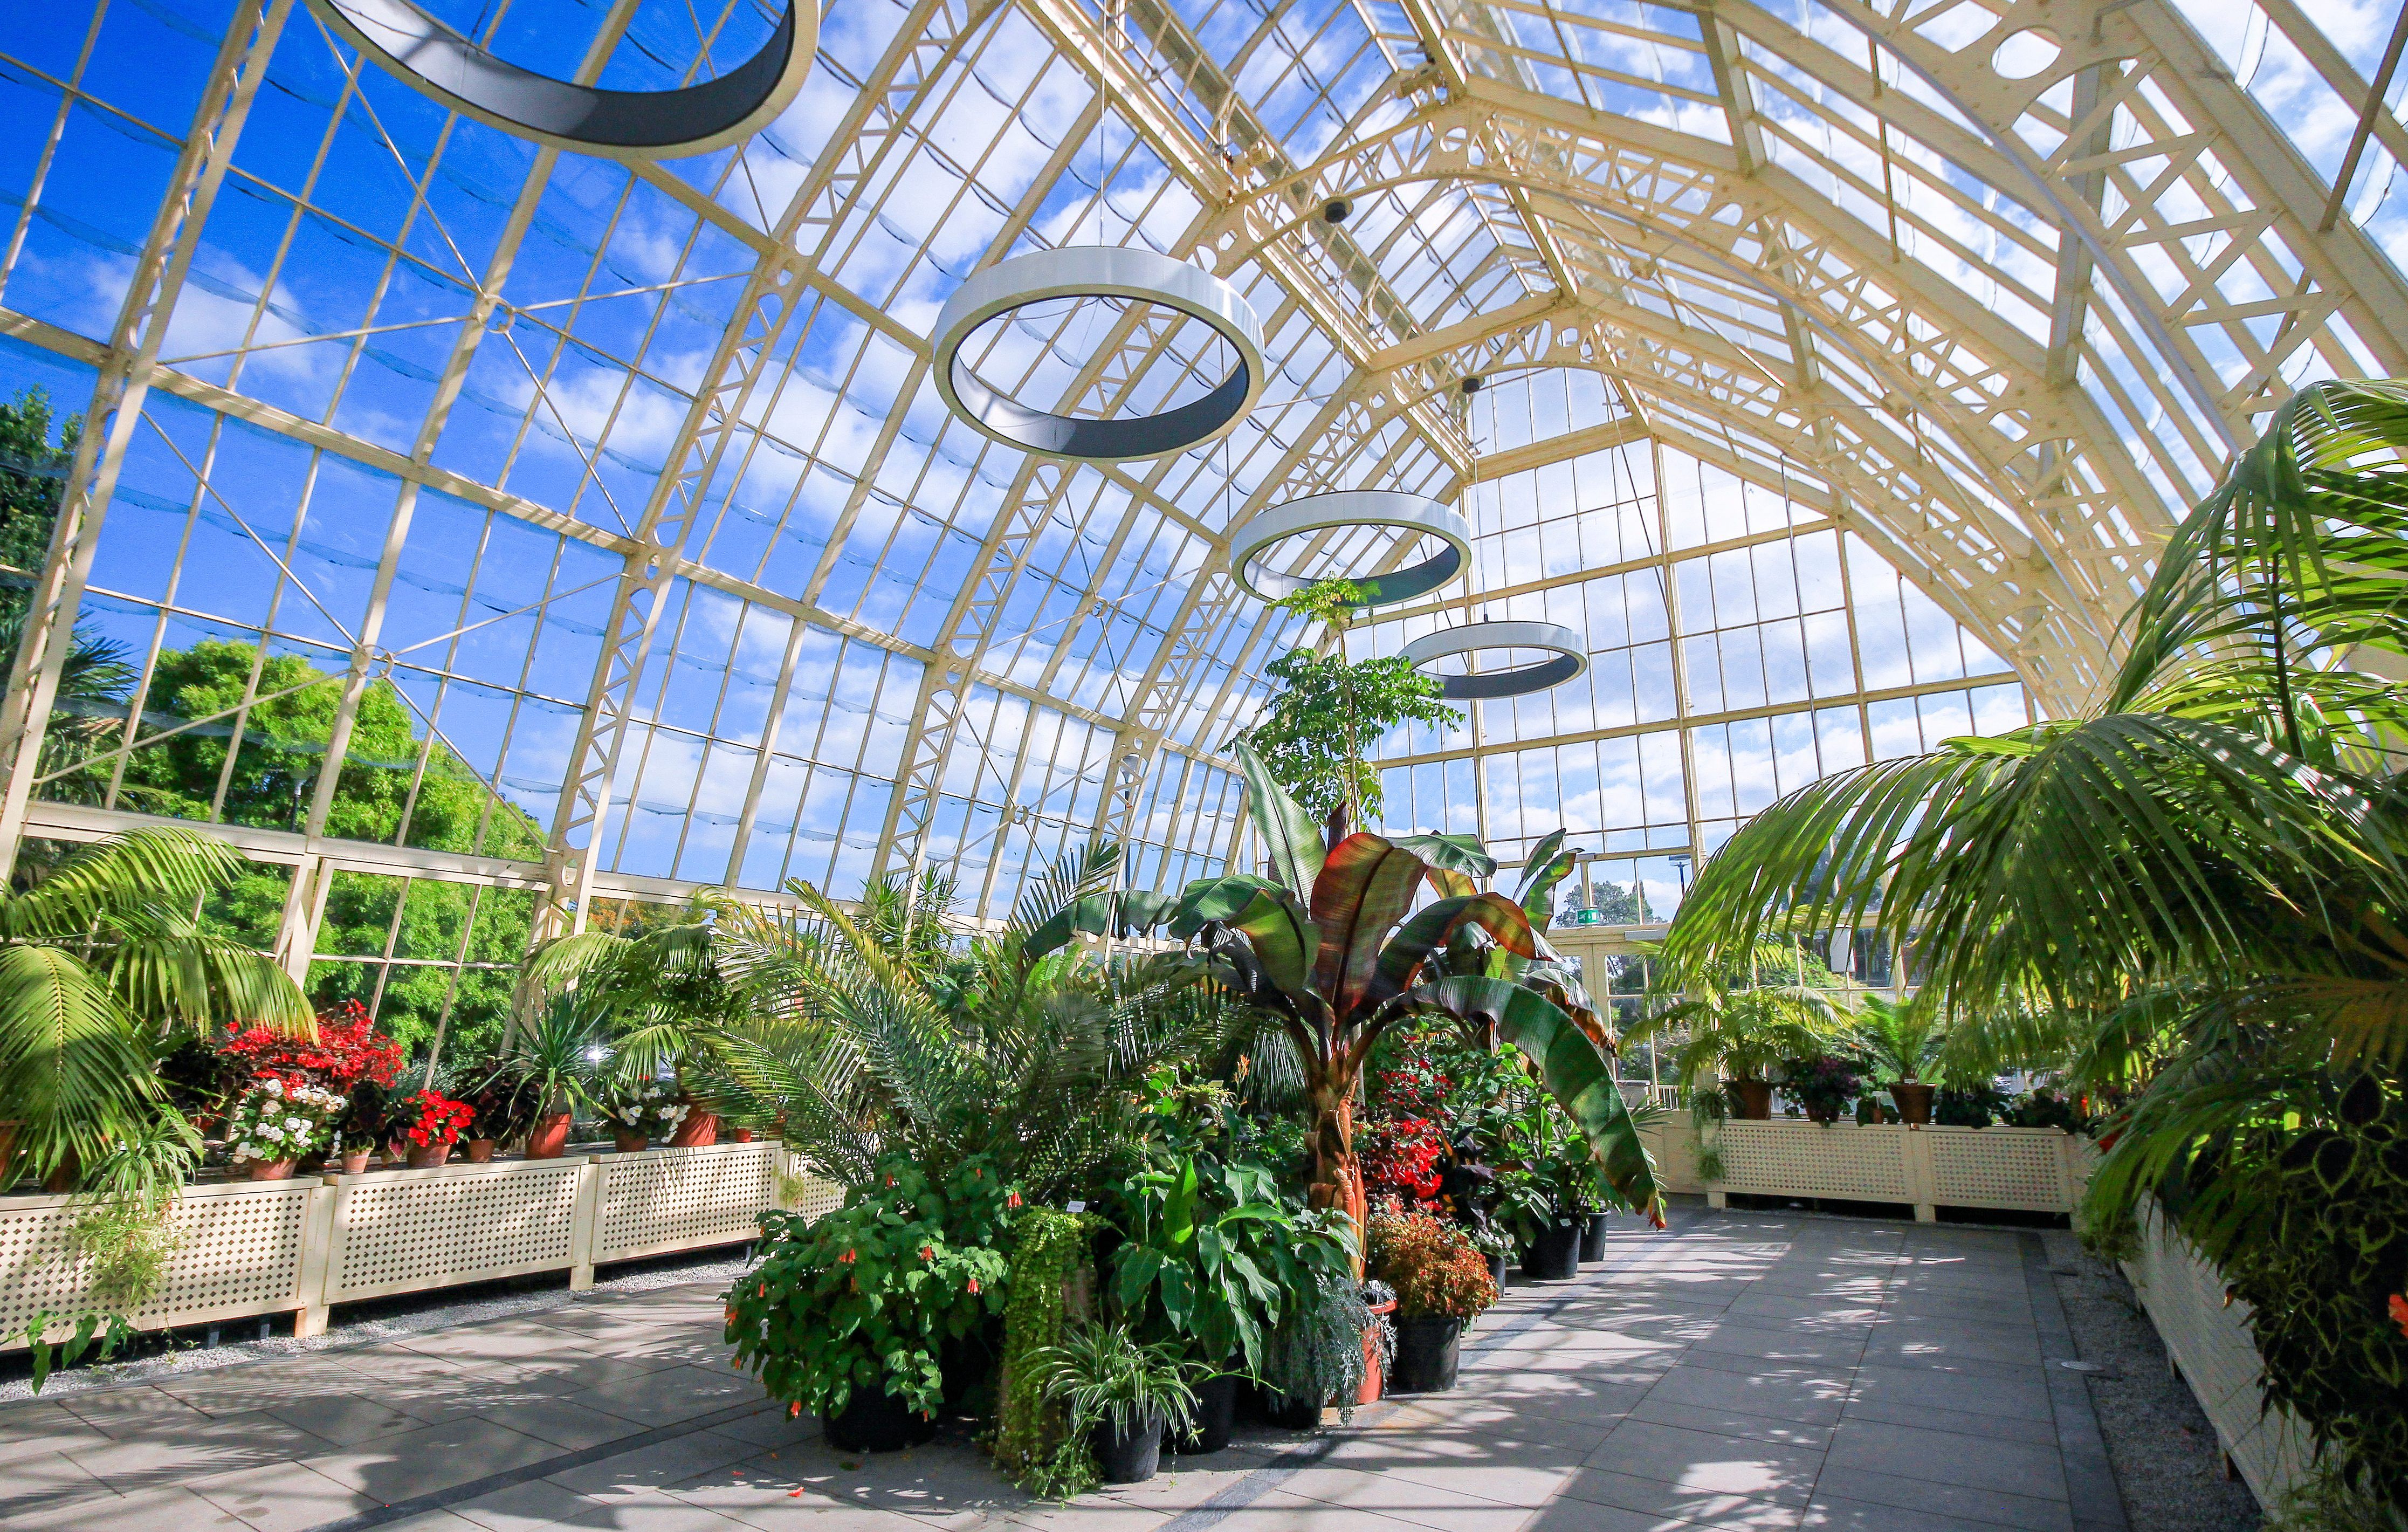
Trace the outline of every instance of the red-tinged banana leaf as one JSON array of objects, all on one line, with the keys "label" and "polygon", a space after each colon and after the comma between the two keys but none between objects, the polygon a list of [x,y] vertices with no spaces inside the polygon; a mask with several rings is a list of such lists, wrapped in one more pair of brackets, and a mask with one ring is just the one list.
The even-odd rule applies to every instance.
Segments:
[{"label": "red-tinged banana leaf", "polygon": [[1492,893],[1437,900],[1415,913],[1383,947],[1375,972],[1355,1004],[1357,1010],[1367,1012],[1402,994],[1414,983],[1423,967],[1434,954],[1445,952],[1460,932],[1474,928],[1485,932],[1499,948],[1527,956],[1534,954],[1533,936],[1526,914],[1516,903],[1501,895]]},{"label": "red-tinged banana leaf", "polygon": [[1447,1015],[1482,1033],[1493,1025],[1499,1039],[1512,1043],[1538,1064],[1542,1082],[1570,1116],[1589,1147],[1606,1186],[1631,1208],[1662,1224],[1660,1188],[1653,1164],[1601,1051],[1561,1009],[1541,995],[1507,981],[1477,976],[1455,976],[1416,987],[1403,1000],[1412,1010]]},{"label": "red-tinged banana leaf", "polygon": [[1427,867],[1421,858],[1375,835],[1358,832],[1344,838],[1330,853],[1314,882],[1311,912],[1323,938],[1314,970],[1315,984],[1337,1015],[1347,1016],[1375,976],[1386,933],[1408,914]]},{"label": "red-tinged banana leaf", "polygon": [[1595,1002],[1577,971],[1542,941],[1539,958],[1525,963],[1515,981],[1543,995],[1565,1011],[1578,1027],[1607,1053],[1618,1051],[1618,1037],[1610,1021],[1596,1009]]},{"label": "red-tinged banana leaf", "polygon": [[1430,884],[1445,898],[1468,898],[1475,896],[1481,892],[1475,880],[1467,874],[1450,869],[1432,867],[1426,875]]},{"label": "red-tinged banana leaf", "polygon": [[1416,834],[1392,838],[1394,843],[1418,856],[1433,868],[1477,880],[1494,875],[1498,865],[1477,838],[1469,835]]},{"label": "red-tinged banana leaf", "polygon": [[1313,996],[1312,973],[1321,942],[1321,932],[1299,903],[1282,890],[1258,890],[1244,907],[1221,923],[1245,936],[1265,978],[1297,1004],[1311,1004]]},{"label": "red-tinged banana leaf", "polygon": [[1266,848],[1271,877],[1288,889],[1300,905],[1309,903],[1313,881],[1326,857],[1321,823],[1297,803],[1271,774],[1249,742],[1240,737],[1233,748],[1247,785],[1246,805]]}]

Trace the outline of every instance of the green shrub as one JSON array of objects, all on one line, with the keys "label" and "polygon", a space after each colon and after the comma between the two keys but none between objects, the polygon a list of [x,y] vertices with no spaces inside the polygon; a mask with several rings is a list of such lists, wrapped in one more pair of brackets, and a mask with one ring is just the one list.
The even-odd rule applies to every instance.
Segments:
[{"label": "green shrub", "polygon": [[1018,1200],[983,1155],[961,1161],[939,1185],[906,1158],[887,1158],[869,1186],[850,1191],[844,1206],[812,1223],[797,1212],[764,1212],[761,1259],[728,1293],[726,1339],[773,1397],[790,1405],[789,1414],[842,1412],[857,1387],[881,1390],[901,1396],[912,1410],[932,1416],[942,1399],[941,1347],[946,1340],[967,1337],[1004,1308],[1009,1214]]},{"label": "green shrub", "polygon": [[1068,1496],[1094,1483],[1096,1475],[1083,1440],[1072,1438],[1062,1407],[1049,1401],[1037,1356],[1060,1341],[1066,1320],[1065,1283],[1087,1259],[1090,1243],[1102,1219],[1034,1207],[1024,1212],[1014,1228],[1015,1249],[1009,1270],[1002,1365],[1003,1380],[994,1452],[999,1469],[1034,1495]]}]

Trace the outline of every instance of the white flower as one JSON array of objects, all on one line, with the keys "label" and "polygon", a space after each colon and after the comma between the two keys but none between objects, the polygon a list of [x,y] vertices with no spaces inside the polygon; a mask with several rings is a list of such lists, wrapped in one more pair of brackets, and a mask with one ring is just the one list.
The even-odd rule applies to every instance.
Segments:
[{"label": "white flower", "polygon": [[262,1088],[267,1095],[281,1096],[284,1092],[284,1088],[280,1081],[274,1078],[269,1078],[263,1082]]},{"label": "white flower", "polygon": [[307,1131],[308,1124],[304,1119],[297,1117],[292,1117],[285,1120],[284,1125],[287,1130],[295,1133],[301,1133]]},{"label": "white flower", "polygon": [[669,1109],[667,1114],[667,1119],[672,1123],[681,1122],[688,1114],[690,1108],[682,1104]]},{"label": "white flower", "polygon": [[623,1120],[631,1124],[637,1122],[641,1114],[639,1109],[635,1107],[629,1107],[622,1110],[620,1114]]},{"label": "white flower", "polygon": [[271,1142],[280,1142],[284,1135],[283,1130],[273,1124],[263,1124],[259,1130],[259,1136]]}]

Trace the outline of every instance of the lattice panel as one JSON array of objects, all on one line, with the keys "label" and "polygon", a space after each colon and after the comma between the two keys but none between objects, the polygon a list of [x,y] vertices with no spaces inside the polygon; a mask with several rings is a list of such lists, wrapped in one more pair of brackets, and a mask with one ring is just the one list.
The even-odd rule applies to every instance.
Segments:
[{"label": "lattice panel", "polygon": [[793,1210],[802,1213],[811,1222],[842,1208],[846,1190],[839,1184],[816,1177],[805,1177],[802,1181],[803,1191],[792,1206]]},{"label": "lattice panel", "polygon": [[[159,1301],[136,1317],[145,1325],[194,1323],[297,1307],[306,1212],[314,1181],[270,1187],[231,1189],[184,1196],[170,1216],[181,1239]],[[72,1313],[83,1307],[87,1262],[68,1259],[66,1246],[71,1219],[62,1197],[0,1198],[0,1329],[9,1338],[1,1346],[22,1345],[24,1328],[36,1312]]]},{"label": "lattice panel", "polygon": [[1925,1131],[1936,1194],[1932,1200],[1941,1205],[2053,1212],[2071,1210],[2064,1174],[2063,1135],[2053,1129],[1931,1127]]},{"label": "lattice panel", "polygon": [[1904,1160],[1904,1129],[1836,1124],[1827,1127],[1812,1124],[1729,1121],[1722,1124],[1719,1145],[1727,1174],[1720,1190],[1773,1195],[1816,1196],[1871,1201],[1913,1203]]},{"label": "lattice panel", "polygon": [[338,1193],[334,1270],[327,1297],[329,1302],[570,1267],[579,1179],[586,1167],[580,1159],[510,1165],[489,1172],[454,1167],[432,1172],[405,1172],[348,1181]]},{"label": "lattice panel", "polygon": [[2245,1328],[2250,1309],[2239,1301],[2226,1306],[2221,1277],[2159,1219],[2151,1216],[2137,1256],[2125,1267],[2165,1344],[2246,1482],[2261,1504],[2274,1504],[2309,1472],[2314,1448],[2312,1433],[2286,1410],[2261,1409],[2263,1363]]},{"label": "lattice panel", "polygon": [[765,1142],[700,1150],[665,1150],[605,1158],[599,1229],[592,1258],[596,1263],[628,1258],[663,1250],[745,1240],[757,1232],[757,1214],[776,1205],[776,1169],[781,1145]]}]

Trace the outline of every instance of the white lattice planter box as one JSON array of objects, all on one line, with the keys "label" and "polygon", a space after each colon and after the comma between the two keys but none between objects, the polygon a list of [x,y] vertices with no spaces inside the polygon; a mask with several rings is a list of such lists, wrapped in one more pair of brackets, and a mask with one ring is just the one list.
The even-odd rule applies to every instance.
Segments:
[{"label": "white lattice planter box", "polygon": [[[144,1328],[175,1327],[278,1312],[297,1312],[296,1333],[317,1334],[334,1304],[545,1271],[567,1270],[572,1287],[590,1286],[595,1265],[744,1241],[754,1236],[757,1216],[800,1181],[796,1206],[815,1217],[841,1203],[840,1188],[801,1173],[781,1144],[758,1142],[535,1161],[518,1161],[187,1189],[172,1213],[182,1238],[159,1302],[136,1318]],[[80,1264],[67,1260],[68,1197],[0,1197],[0,1320],[16,1346],[36,1312],[71,1313],[82,1307],[85,1282]]]},{"label": "white lattice planter box", "polygon": [[2272,1507],[2311,1471],[2315,1441],[2309,1429],[2286,1410],[2262,1408],[2263,1362],[2245,1327],[2250,1307],[2236,1300],[2228,1307],[2222,1277],[2159,1217],[2147,1218],[2139,1253],[2123,1266],[2170,1354],[2214,1428],[2221,1447],[2262,1506]]},{"label": "white lattice planter box", "polygon": [[1698,1132],[1684,1117],[1666,1117],[1650,1125],[1646,1135],[1669,1191],[1705,1194],[1717,1206],[1727,1194],[1819,1197],[1913,1205],[1918,1217],[1929,1221],[1941,1206],[2066,1213],[2073,1211],[2088,1172],[2084,1141],[2055,1129],[1821,1125],[1800,1119],[1729,1120],[1706,1129],[1725,1164],[1723,1180],[1708,1182],[1699,1172]]}]

